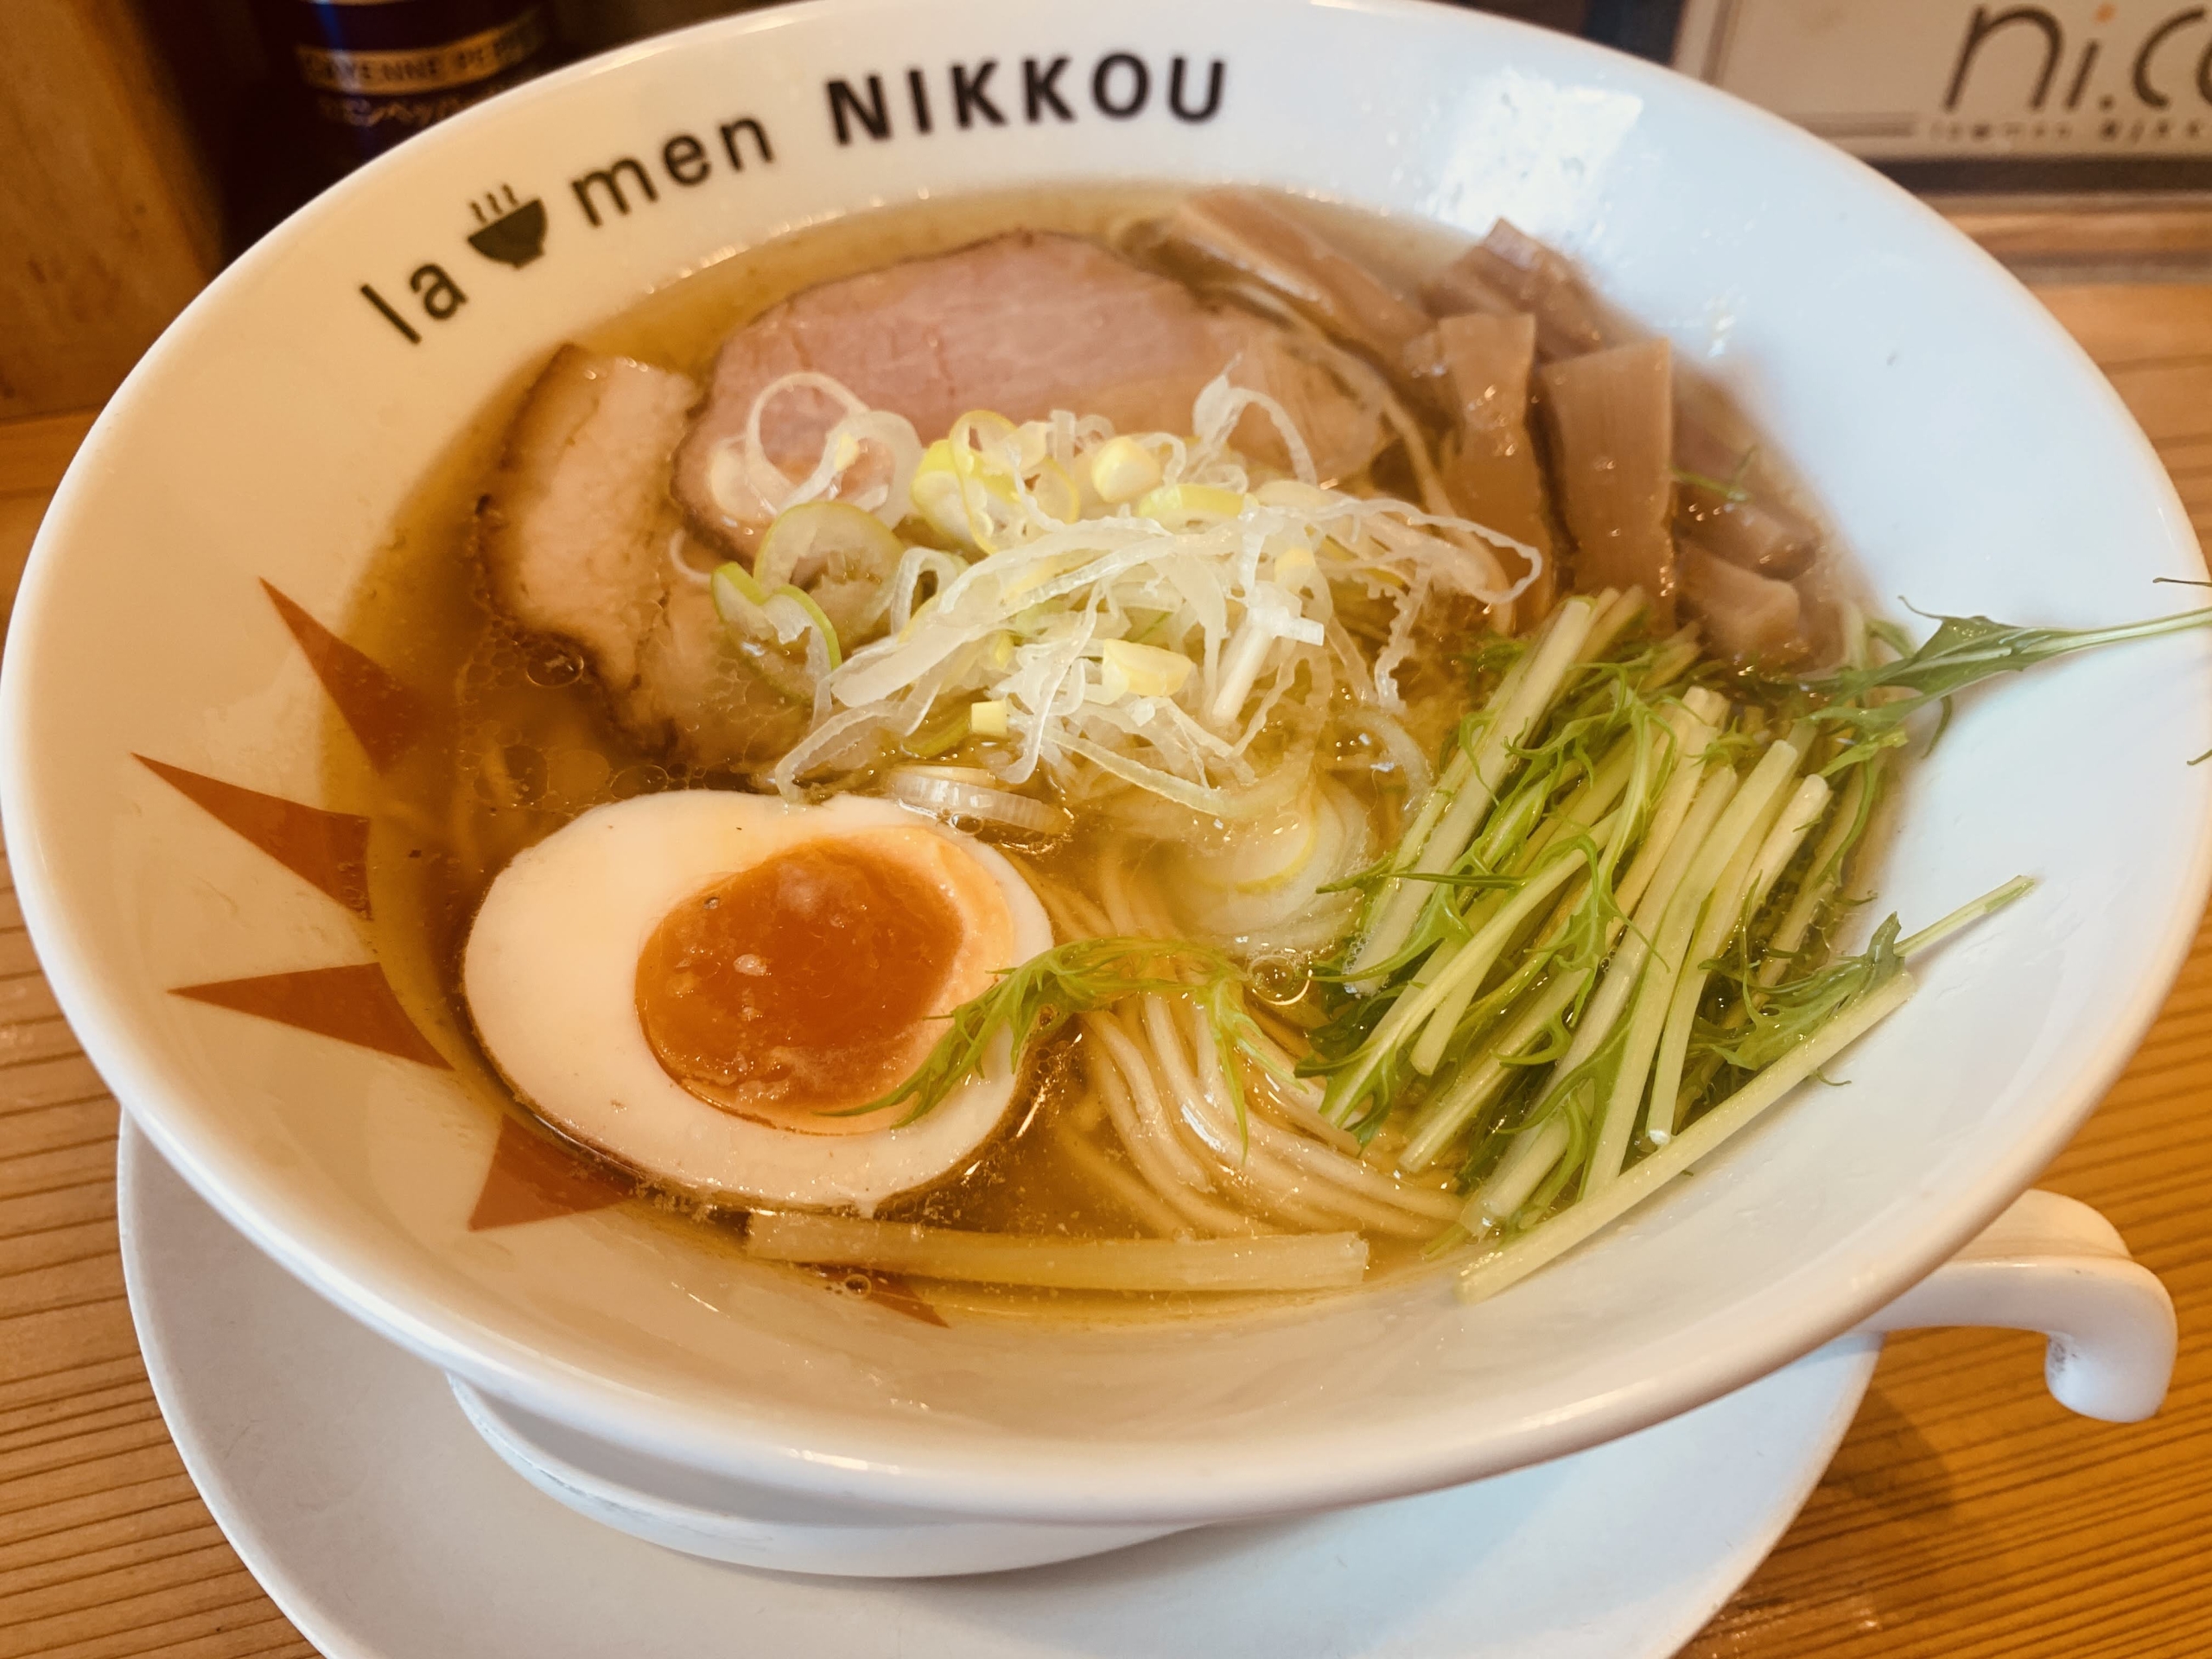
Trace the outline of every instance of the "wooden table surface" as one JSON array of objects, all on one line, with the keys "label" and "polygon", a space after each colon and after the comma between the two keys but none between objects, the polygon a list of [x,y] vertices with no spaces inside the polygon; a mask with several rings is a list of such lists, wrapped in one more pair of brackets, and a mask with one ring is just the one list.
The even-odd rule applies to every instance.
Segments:
[{"label": "wooden table surface", "polygon": [[[2198,1659],[2212,1640],[2212,1343],[2202,1333],[2212,1308],[2212,929],[2202,930],[2158,1024],[2121,1081],[2042,1183],[2103,1209],[2174,1294],[2184,1333],[2180,1368],[2164,1414],[2144,1426],[2113,1427],[2067,1415],[2043,1389],[2039,1338],[1941,1331],[1895,1338],[1836,1461],[1776,1554],[1686,1650],[1688,1659]],[[10,891],[0,892],[0,1659],[231,1659],[313,1653],[240,1566],[200,1502],[165,1432],[137,1354],[117,1252],[113,1173],[117,1109],[71,1041],[34,963]],[[2202,535],[2212,527],[2212,284],[2082,283],[2039,290],[2118,385],[2171,470]],[[0,591],[11,591],[38,512],[86,423],[67,418],[0,427]]]}]

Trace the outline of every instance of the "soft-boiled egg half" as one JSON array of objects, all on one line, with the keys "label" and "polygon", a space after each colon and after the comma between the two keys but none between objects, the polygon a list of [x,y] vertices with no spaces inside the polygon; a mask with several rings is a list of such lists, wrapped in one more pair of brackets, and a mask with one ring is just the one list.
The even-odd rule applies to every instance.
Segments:
[{"label": "soft-boiled egg half", "polygon": [[916,1122],[895,1128],[906,1106],[849,1116],[911,1077],[946,1027],[944,1016],[1053,943],[1045,911],[1017,871],[995,850],[888,802],[847,796],[811,806],[737,792],[698,790],[640,797],[588,811],[517,858],[492,884],[472,927],[463,957],[463,994],[487,1054],[524,1103],[561,1130],[651,1179],[693,1195],[777,1205],[870,1210],[887,1198],[940,1179],[979,1148],[1007,1115],[1016,1080],[1007,1052]]}]

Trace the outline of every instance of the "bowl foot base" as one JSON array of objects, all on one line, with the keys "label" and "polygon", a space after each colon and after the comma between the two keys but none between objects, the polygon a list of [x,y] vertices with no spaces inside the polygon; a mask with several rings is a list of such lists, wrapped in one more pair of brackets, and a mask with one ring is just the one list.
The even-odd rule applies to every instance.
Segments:
[{"label": "bowl foot base", "polygon": [[707,1474],[597,1440],[487,1396],[456,1377],[448,1379],[468,1422],[507,1465],[542,1491],[589,1518],[647,1541],[709,1560],[792,1573],[864,1577],[927,1577],[992,1572],[1046,1565],[1100,1554],[1184,1529],[1166,1525],[1118,1526],[987,1522],[869,1504],[842,1504]]}]

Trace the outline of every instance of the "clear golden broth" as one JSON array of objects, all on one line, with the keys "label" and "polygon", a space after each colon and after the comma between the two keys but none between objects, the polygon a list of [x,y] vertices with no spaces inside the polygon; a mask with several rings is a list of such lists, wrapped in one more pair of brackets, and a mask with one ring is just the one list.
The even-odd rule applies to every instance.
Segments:
[{"label": "clear golden broth", "polygon": [[[514,632],[487,605],[471,541],[472,517],[511,418],[536,372],[535,363],[471,418],[397,517],[391,537],[373,557],[341,631],[427,697],[433,715],[427,736],[386,774],[376,774],[333,714],[324,745],[327,800],[371,819],[369,877],[377,952],[401,1001],[450,1056],[488,1113],[522,1110],[475,1046],[459,987],[460,956],[470,921],[493,876],[516,855],[590,807],[638,793],[684,786],[740,787],[732,777],[690,777],[632,744],[614,725],[591,677],[574,657]],[[1161,187],[1127,186],[988,195],[880,210],[812,226],[678,277],[580,337],[580,343],[703,376],[727,334],[779,301],[816,283],[1022,227],[1116,238],[1122,227],[1163,211],[1177,193]],[[984,1230],[1093,1237],[1144,1236],[1147,1225],[1095,1172],[1102,1160],[1141,1183],[1084,1083],[1077,1039],[1065,1035],[1034,1057],[1009,1127],[963,1171],[886,1208],[887,1216]],[[931,1301],[977,1313],[1037,1312],[1128,1318],[1248,1305],[1254,1299],[1105,1296],[938,1286]],[[1332,233],[1374,267],[1412,287],[1462,245],[1436,227],[1329,209]],[[1440,638],[1419,658],[1408,687],[1422,742],[1438,739],[1464,705],[1453,640]],[[1093,852],[1083,831],[1042,863],[1043,873],[1084,887]],[[1418,1247],[1370,1235],[1375,1277],[1418,1269]],[[1380,845],[1395,832],[1395,799],[1372,798]],[[690,1206],[670,1198],[668,1225],[690,1226]],[[1762,465],[1787,494],[1796,494],[1770,455]]]},{"label": "clear golden broth", "polygon": [[[333,714],[324,743],[327,800],[371,819],[369,877],[377,953],[401,1001],[455,1060],[466,1085],[494,1113],[522,1110],[476,1046],[460,990],[460,957],[469,924],[493,876],[518,854],[592,806],[642,792],[693,785],[737,786],[730,778],[690,778],[633,746],[615,726],[588,674],[574,657],[518,633],[489,607],[471,543],[472,518],[510,420],[535,373],[535,364],[472,417],[397,518],[391,537],[373,557],[340,631],[428,698],[432,717],[426,737],[386,773],[376,774]],[[1112,237],[1123,224],[1159,213],[1175,193],[1150,186],[985,196],[877,211],[804,230],[680,277],[579,338],[582,344],[702,375],[728,332],[789,296],[823,281],[1022,227]],[[1012,1125],[963,1172],[886,1209],[887,1216],[980,1230],[1090,1237],[1145,1236],[1143,1222],[1084,1166],[1103,1159],[1138,1178],[1084,1086],[1075,1039],[1066,1036],[1034,1058]],[[931,1300],[976,1311],[1053,1309],[1116,1316],[1224,1308],[1230,1298],[1102,1296],[938,1287]],[[1412,273],[1441,262],[1452,246],[1436,233],[1344,214],[1340,226],[1381,267]],[[1437,734],[1457,713],[1457,670],[1441,652],[1424,726]],[[1416,1254],[1402,1241],[1371,1239],[1378,1270],[1410,1267]],[[1073,876],[1087,856],[1078,843],[1052,863]]]}]

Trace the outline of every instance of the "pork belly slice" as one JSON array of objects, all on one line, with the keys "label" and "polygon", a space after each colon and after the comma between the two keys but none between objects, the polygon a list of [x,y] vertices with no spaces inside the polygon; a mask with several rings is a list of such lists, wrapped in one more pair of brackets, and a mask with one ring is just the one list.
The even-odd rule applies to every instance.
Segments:
[{"label": "pork belly slice", "polygon": [[1249,188],[1230,187],[1200,193],[1180,202],[1162,226],[1160,252],[1168,259],[1214,279],[1245,277],[1269,289],[1328,333],[1367,352],[1386,368],[1395,365],[1408,343],[1428,328],[1430,319],[1417,305],[1344,252],[1289,207]]},{"label": "pork belly slice", "polygon": [[568,345],[557,353],[530,391],[509,431],[505,450],[479,512],[479,544],[495,604],[524,629],[560,636],[582,649],[601,683],[618,698],[638,680],[640,645],[660,619],[669,541],[680,525],[665,489],[670,457],[697,392],[693,382],[680,374]]},{"label": "pork belly slice", "polygon": [[1681,550],[1681,596],[1685,607],[1701,620],[1707,639],[1715,649],[1738,661],[1758,661],[1771,665],[1794,660],[1805,653],[1804,604],[1792,583],[1762,576],[1713,556],[1694,543],[1687,543]]},{"label": "pork belly slice", "polygon": [[1558,584],[1556,553],[1541,467],[1529,426],[1530,385],[1535,360],[1535,322],[1523,313],[1504,317],[1469,315],[1446,318],[1433,330],[1433,354],[1450,388],[1456,424],[1442,469],[1446,487],[1463,515],[1535,548],[1543,557],[1541,573],[1516,604],[1523,620],[1538,620],[1549,611]]},{"label": "pork belly slice", "polygon": [[[1819,552],[1821,536],[1814,524],[1764,490],[1751,447],[1723,439],[1717,429],[1678,409],[1675,452],[1677,467],[1692,477],[1681,480],[1675,515],[1676,532],[1741,569],[1785,582],[1809,569]],[[1697,481],[1699,478],[1732,486],[1719,491]]]},{"label": "pork belly slice", "polygon": [[[1794,578],[1810,567],[1821,549],[1821,531],[1811,520],[1781,501],[1758,467],[1745,467],[1750,447],[1730,442],[1699,404],[1694,387],[1679,385],[1675,422],[1675,464],[1683,472],[1733,485],[1740,470],[1751,493],[1717,491],[1683,480],[1675,499],[1676,534],[1697,540],[1714,555],[1751,572],[1779,579]],[[1546,363],[1596,353],[1615,343],[1620,334],[1567,259],[1501,219],[1484,240],[1440,271],[1423,289],[1423,299],[1438,315],[1529,314],[1536,320],[1538,356]]]},{"label": "pork belly slice", "polygon": [[626,728],[694,767],[746,771],[768,766],[806,734],[811,710],[787,671],[780,691],[730,639],[704,584],[671,582],[656,626],[642,644],[639,682],[616,702]]},{"label": "pork belly slice", "polygon": [[560,349],[526,396],[510,429],[502,459],[479,510],[477,542],[494,604],[521,628],[560,638],[581,650],[623,729],[644,747],[702,767],[762,764],[804,734],[807,714],[749,667],[728,640],[703,583],[675,574],[683,526],[668,492],[671,458],[698,391],[691,379],[675,372],[569,345]]},{"label": "pork belly slice", "polygon": [[1591,353],[1611,345],[1616,334],[1569,261],[1501,218],[1483,240],[1445,268],[1424,287],[1423,298],[1436,315],[1528,313],[1536,319],[1539,353],[1547,361]]},{"label": "pork belly slice", "polygon": [[[1385,440],[1378,412],[1348,395],[1328,370],[1302,356],[1281,326],[1243,311],[1205,306],[1185,288],[1080,238],[1023,232],[825,284],[779,304],[732,334],[719,352],[708,396],[677,457],[675,493],[699,535],[746,550],[761,527],[761,509],[744,502],[734,514],[714,497],[710,462],[721,445],[741,439],[757,394],[780,376],[805,370],[828,374],[869,405],[903,415],[926,442],[944,435],[963,412],[988,408],[1020,423],[1063,410],[1108,417],[1119,429],[1188,432],[1195,397],[1217,373],[1278,399],[1300,427],[1324,479],[1351,474],[1369,464]],[[795,479],[811,470],[839,410],[827,395],[802,388],[781,397],[763,413],[762,442],[766,456]],[[1281,467],[1288,459],[1271,423],[1248,413],[1235,437],[1255,460]]]},{"label": "pork belly slice", "polygon": [[1539,373],[1553,439],[1552,454],[1560,515],[1574,543],[1574,585],[1582,591],[1638,585],[1650,599],[1655,626],[1663,632],[1673,628],[1676,560],[1670,523],[1673,498],[1673,397],[1670,351],[1666,340],[1637,342],[1548,364]]}]

